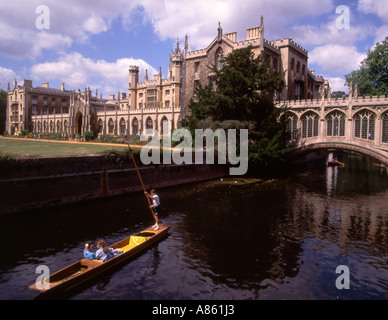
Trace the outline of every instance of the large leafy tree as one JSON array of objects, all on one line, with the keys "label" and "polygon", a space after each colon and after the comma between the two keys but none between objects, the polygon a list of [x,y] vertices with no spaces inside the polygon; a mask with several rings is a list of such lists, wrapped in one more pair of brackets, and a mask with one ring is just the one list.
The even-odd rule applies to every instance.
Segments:
[{"label": "large leafy tree", "polygon": [[6,116],[7,100],[7,91],[5,91],[2,89],[0,89],[0,135],[2,135],[5,129]]},{"label": "large leafy tree", "polygon": [[388,37],[386,37],[384,41],[377,43],[373,49],[368,51],[367,57],[361,62],[360,70],[353,71],[349,74],[345,75],[346,81],[346,85],[357,84],[359,95],[383,95],[388,94]]},{"label": "large leafy tree", "polygon": [[220,128],[244,128],[249,129],[249,152],[250,168],[254,167],[266,170],[270,167],[282,163],[286,154],[285,141],[285,132],[282,125],[278,122],[279,110],[273,105],[272,98],[274,93],[281,90],[283,85],[283,74],[276,71],[269,71],[269,61],[265,59],[263,54],[256,57],[251,46],[236,50],[222,59],[222,67],[209,66],[214,76],[212,82],[204,86],[198,85],[195,89],[195,93],[188,105],[191,114],[183,120],[182,125],[192,130],[199,128],[209,128],[213,129]]}]

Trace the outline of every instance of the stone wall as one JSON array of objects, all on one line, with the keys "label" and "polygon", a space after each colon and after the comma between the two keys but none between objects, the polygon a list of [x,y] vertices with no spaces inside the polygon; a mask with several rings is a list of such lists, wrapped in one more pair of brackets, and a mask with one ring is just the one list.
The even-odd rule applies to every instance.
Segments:
[{"label": "stone wall", "polygon": [[[88,200],[134,192],[141,192],[142,188],[136,170],[132,165],[108,161],[103,157],[70,157],[68,158],[47,158],[24,160],[22,168],[9,174],[9,176],[0,178],[0,192],[1,202],[0,213],[9,213]],[[213,179],[228,175],[228,167],[220,165],[153,165],[138,167],[146,188],[159,188]]]}]

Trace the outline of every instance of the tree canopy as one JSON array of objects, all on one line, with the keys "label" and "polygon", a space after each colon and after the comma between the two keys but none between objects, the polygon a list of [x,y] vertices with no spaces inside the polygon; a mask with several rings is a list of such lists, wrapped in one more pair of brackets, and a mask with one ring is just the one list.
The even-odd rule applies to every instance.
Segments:
[{"label": "tree canopy", "polygon": [[7,91],[0,89],[0,133],[1,135],[4,133],[5,127],[6,117],[7,99]]},{"label": "tree canopy", "polygon": [[384,41],[378,42],[372,50],[369,50],[366,58],[361,63],[360,70],[353,71],[349,74],[345,75],[346,81],[346,85],[357,84],[358,92],[359,95],[384,95],[388,94],[388,37],[386,37]]},{"label": "tree canopy", "polygon": [[274,106],[272,97],[275,92],[281,90],[283,85],[283,74],[275,70],[271,71],[269,67],[269,61],[264,58],[264,53],[256,57],[251,46],[246,48],[235,50],[222,59],[222,67],[209,66],[213,75],[210,83],[204,86],[198,84],[188,106],[190,113],[182,122],[183,126],[191,130],[208,128],[215,129],[220,128],[227,129],[231,128],[238,129],[249,129],[249,164],[264,170],[270,167],[283,162],[286,153],[285,144],[285,132],[278,120],[279,110]]}]

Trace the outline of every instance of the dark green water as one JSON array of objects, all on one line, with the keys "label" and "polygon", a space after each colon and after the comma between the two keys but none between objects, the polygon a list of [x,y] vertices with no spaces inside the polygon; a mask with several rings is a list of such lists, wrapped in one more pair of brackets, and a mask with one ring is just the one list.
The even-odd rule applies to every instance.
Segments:
[{"label": "dark green water", "polygon": [[[161,219],[172,226],[168,237],[133,260],[94,279],[65,295],[55,297],[62,299],[129,299],[133,300],[228,299],[384,299],[384,295],[388,290],[388,176],[372,166],[373,160],[354,155],[337,154],[338,159],[346,164],[344,168],[327,167],[324,160],[310,161],[297,168],[288,178],[269,181],[235,178],[226,179],[159,190],[162,206]],[[0,299],[34,299],[38,295],[26,288],[40,275],[34,272],[38,265],[47,265],[52,273],[79,259],[85,242],[105,239],[108,245],[153,224],[143,193],[131,195],[36,212],[29,212],[1,217],[0,234]],[[336,267],[343,264],[349,268],[350,289],[336,288]]]}]

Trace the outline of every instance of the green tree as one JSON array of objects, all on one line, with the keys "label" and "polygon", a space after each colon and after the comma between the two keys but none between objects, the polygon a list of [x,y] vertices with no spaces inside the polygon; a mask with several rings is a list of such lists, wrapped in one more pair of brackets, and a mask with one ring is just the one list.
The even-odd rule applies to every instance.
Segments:
[{"label": "green tree", "polygon": [[249,155],[250,167],[260,168],[264,170],[283,162],[286,154],[285,141],[285,132],[282,125],[278,122],[279,111],[272,102],[273,93],[282,89],[283,81],[283,74],[278,72],[268,72],[269,61],[264,59],[264,54],[255,57],[251,46],[236,50],[223,58],[221,69],[214,66],[209,66],[214,76],[212,82],[205,86],[198,85],[195,89],[194,96],[189,102],[188,107],[191,113],[181,124],[193,131],[198,128],[224,129],[235,128],[239,129],[244,128],[249,129]]},{"label": "green tree", "polygon": [[5,130],[6,115],[7,101],[7,91],[5,91],[2,89],[0,89],[0,134],[4,134],[3,133]]},{"label": "green tree", "polygon": [[346,95],[344,91],[335,91],[331,93],[331,97],[334,98],[344,98]]},{"label": "green tree", "polygon": [[388,94],[388,37],[386,37],[384,41],[378,42],[372,50],[369,50],[366,58],[361,63],[360,70],[353,71],[349,74],[345,75],[346,81],[346,85],[357,84],[359,95],[384,95]]}]

